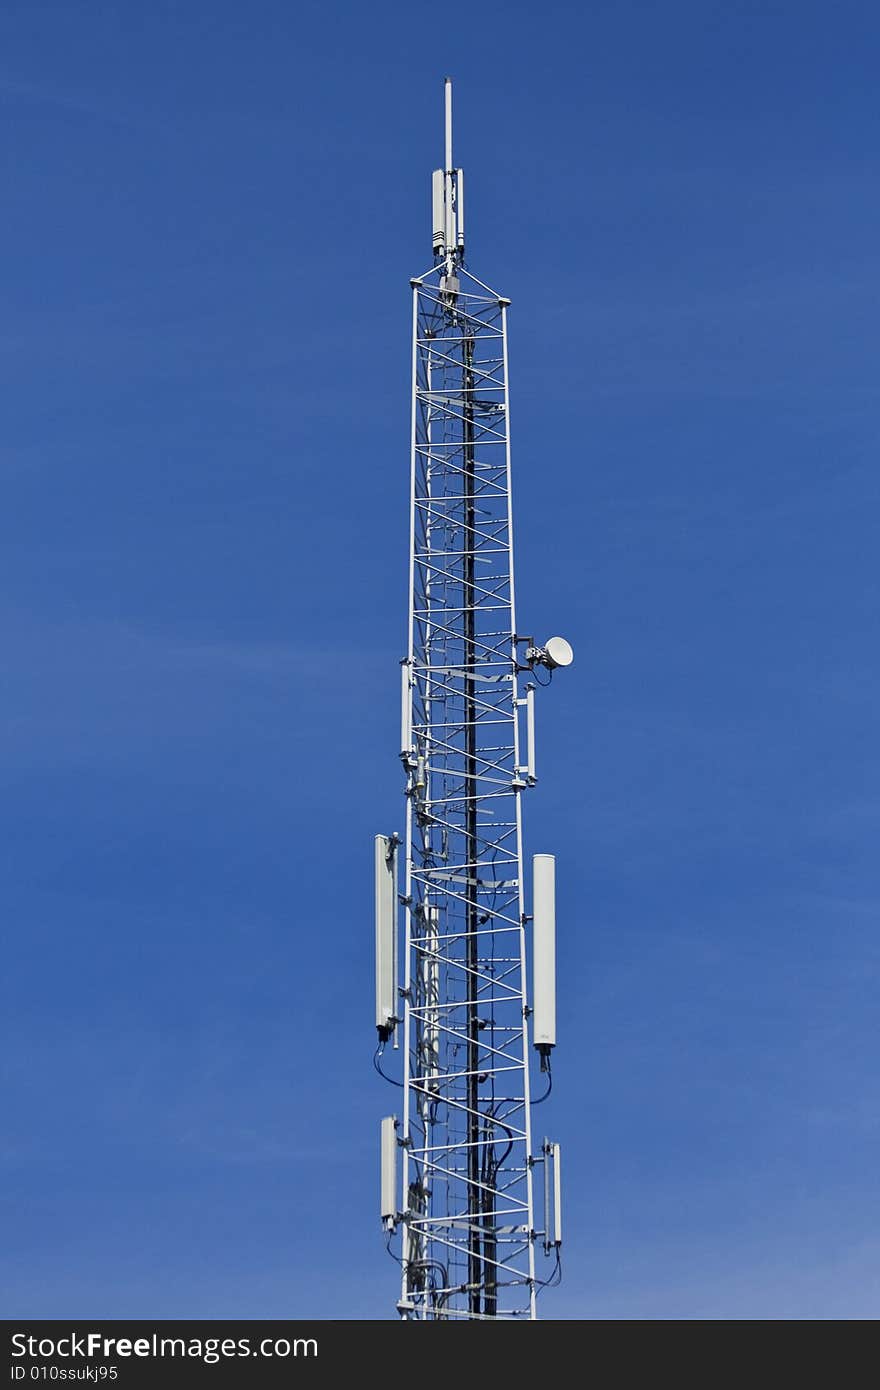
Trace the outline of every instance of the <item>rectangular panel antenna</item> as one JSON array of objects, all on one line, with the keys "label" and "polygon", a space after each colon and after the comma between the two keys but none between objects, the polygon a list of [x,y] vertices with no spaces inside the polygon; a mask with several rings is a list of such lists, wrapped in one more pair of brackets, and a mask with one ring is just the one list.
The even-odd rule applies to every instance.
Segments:
[{"label": "rectangular panel antenna", "polygon": [[537,854],[533,858],[533,1043],[543,1053],[556,1045],[555,895],[555,855]]},{"label": "rectangular panel antenna", "polygon": [[465,243],[464,236],[464,175],[462,169],[457,169],[456,174],[456,208],[457,230],[457,242],[459,251],[463,252]]},{"label": "rectangular panel antenna", "polygon": [[397,985],[397,838],[378,834],[375,838],[375,958],[376,980],[376,1025],[381,1041],[387,1041],[393,1032],[396,1021]]},{"label": "rectangular panel antenna", "polygon": [[432,178],[433,229],[432,239],[434,255],[440,254],[444,251],[445,221],[444,170],[434,170]]},{"label": "rectangular panel antenna", "polygon": [[409,660],[402,660],[401,665],[401,754],[407,758],[412,752],[411,711],[411,665]]},{"label": "rectangular panel antenna", "polygon": [[558,1142],[551,1145],[553,1165],[554,1193],[553,1244],[558,1247],[562,1244],[562,1210],[561,1187],[561,1149]]},{"label": "rectangular panel antenna", "polygon": [[394,1115],[381,1119],[380,1142],[380,1216],[387,1229],[393,1230],[396,1224],[397,1208],[396,1192],[397,1188],[397,1119]]}]

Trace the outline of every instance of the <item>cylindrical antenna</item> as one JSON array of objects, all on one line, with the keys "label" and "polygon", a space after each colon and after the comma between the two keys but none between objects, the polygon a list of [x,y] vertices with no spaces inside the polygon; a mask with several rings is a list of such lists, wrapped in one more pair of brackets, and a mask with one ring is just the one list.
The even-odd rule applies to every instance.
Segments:
[{"label": "cylindrical antenna", "polygon": [[445,168],[444,185],[445,213],[444,236],[446,254],[450,261],[449,273],[451,273],[451,261],[456,245],[455,210],[453,196],[454,171],[452,161],[452,81],[448,76],[445,80]]},{"label": "cylindrical antenna", "polygon": [[445,80],[445,172],[450,174],[453,170],[452,131],[452,79],[448,76]]}]

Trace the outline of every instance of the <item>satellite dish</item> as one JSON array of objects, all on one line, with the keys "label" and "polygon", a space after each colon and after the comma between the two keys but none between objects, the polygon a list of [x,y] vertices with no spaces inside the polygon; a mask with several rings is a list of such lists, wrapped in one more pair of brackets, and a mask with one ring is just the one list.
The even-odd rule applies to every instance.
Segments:
[{"label": "satellite dish", "polygon": [[562,637],[554,636],[547,640],[545,648],[547,663],[551,668],[571,666],[574,656],[572,648],[568,641]]}]

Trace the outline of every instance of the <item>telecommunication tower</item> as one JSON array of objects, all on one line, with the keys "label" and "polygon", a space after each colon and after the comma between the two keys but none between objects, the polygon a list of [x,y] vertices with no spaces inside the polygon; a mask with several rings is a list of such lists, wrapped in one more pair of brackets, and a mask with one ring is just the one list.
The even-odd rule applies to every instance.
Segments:
[{"label": "telecommunication tower", "polygon": [[[526,909],[521,821],[522,794],[536,783],[534,690],[573,659],[568,642],[556,636],[540,645],[519,633],[515,621],[506,300],[464,268],[464,173],[453,164],[451,80],[445,80],[445,167],[433,174],[433,267],[412,281],[412,404],[408,653],[401,666],[401,758],[406,779],[406,834],[375,837],[377,1069],[402,1088],[402,1113],[381,1123],[381,1218],[391,1253],[400,1234],[401,1318],[417,1320],[536,1318],[536,1293],[560,1276],[561,1217],[560,1146],[545,1139],[534,1148],[532,1107],[550,1093],[550,1056],[555,1043],[555,860],[551,855],[534,855],[529,914]],[[542,1094],[530,1093],[530,1037],[538,1056]],[[400,1052],[402,1081],[388,1075],[387,1046]],[[537,1273],[536,1246],[550,1261]],[[532,965],[532,992],[527,992],[527,953]]]}]

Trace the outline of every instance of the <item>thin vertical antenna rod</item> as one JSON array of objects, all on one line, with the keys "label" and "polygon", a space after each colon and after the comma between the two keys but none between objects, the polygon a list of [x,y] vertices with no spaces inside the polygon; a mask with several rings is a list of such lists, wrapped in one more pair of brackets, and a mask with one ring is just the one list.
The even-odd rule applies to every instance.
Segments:
[{"label": "thin vertical antenna rod", "polygon": [[456,213],[454,192],[455,176],[452,160],[452,80],[447,77],[445,81],[445,158],[444,187],[445,209],[445,238],[447,275],[452,275],[456,252],[457,237],[456,232]]},{"label": "thin vertical antenna rod", "polygon": [[449,173],[453,172],[452,124],[452,79],[448,76],[445,81],[445,172]]}]

